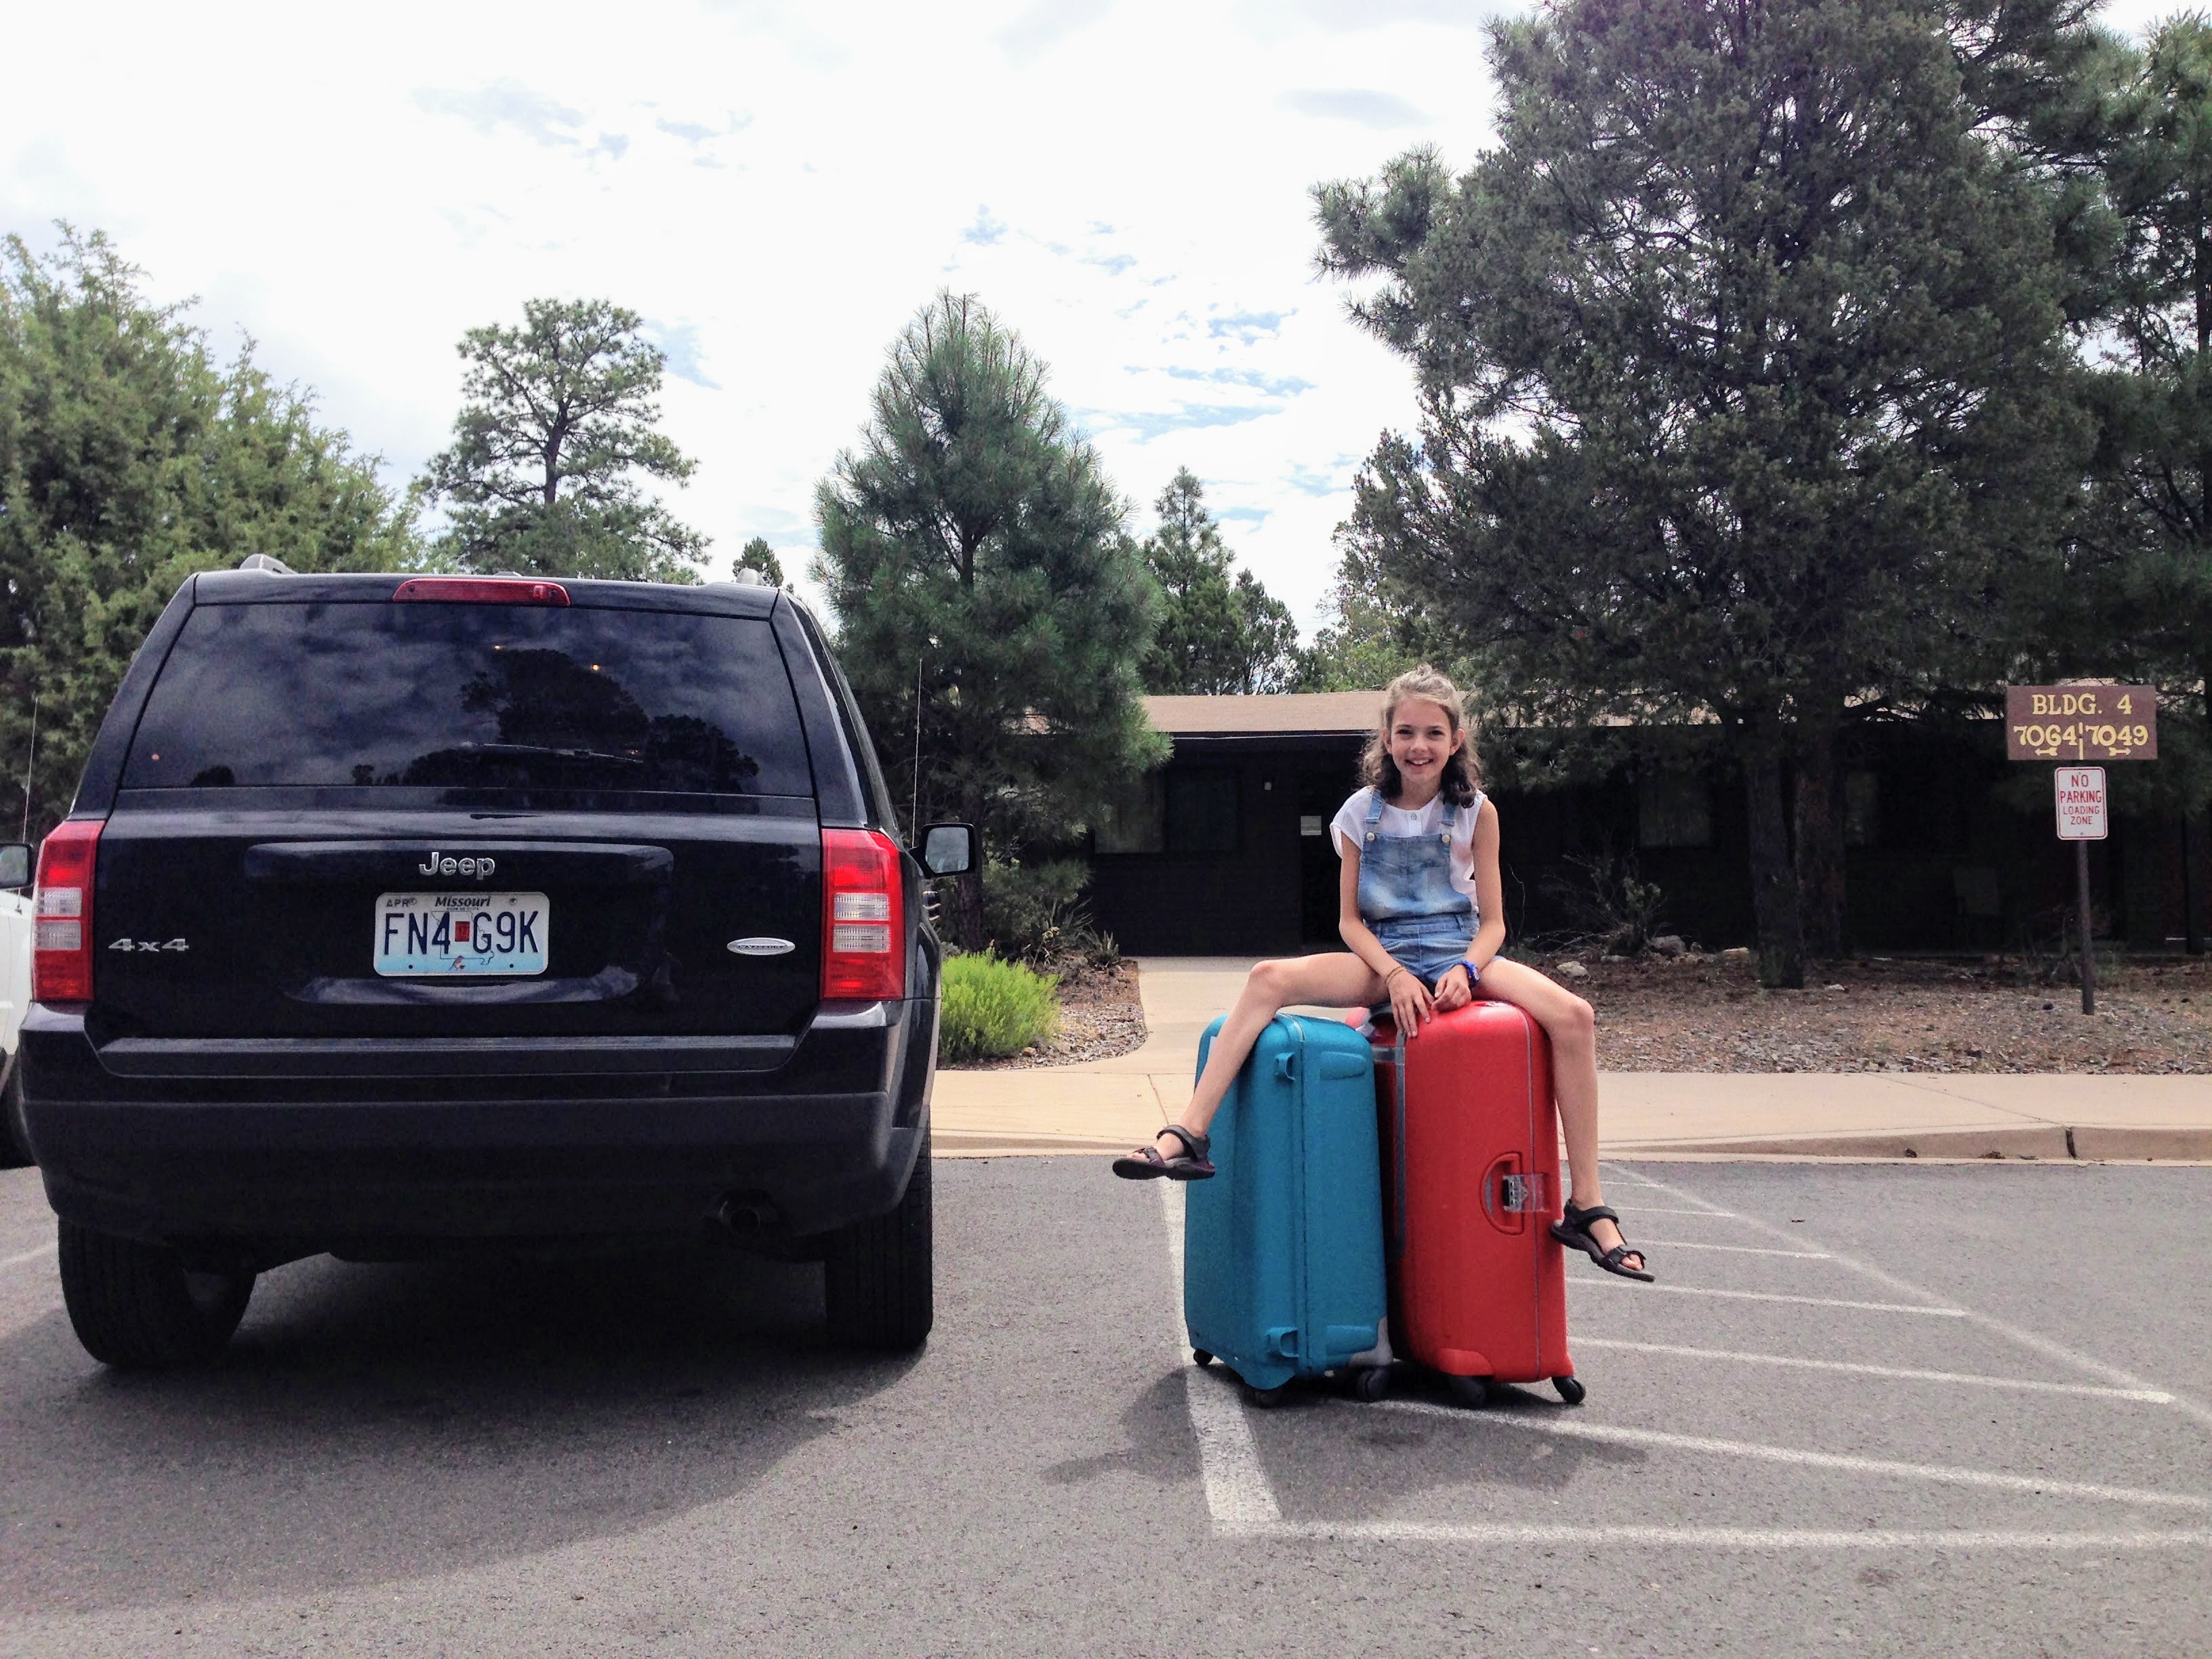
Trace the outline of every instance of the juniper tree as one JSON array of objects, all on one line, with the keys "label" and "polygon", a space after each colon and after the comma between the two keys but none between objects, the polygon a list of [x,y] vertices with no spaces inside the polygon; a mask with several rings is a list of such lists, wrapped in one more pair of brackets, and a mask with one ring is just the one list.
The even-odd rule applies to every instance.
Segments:
[{"label": "juniper tree", "polygon": [[[26,816],[35,837],[67,811],[85,756],[124,672],[151,625],[187,575],[264,552],[299,570],[408,568],[420,552],[406,510],[379,480],[376,458],[355,453],[345,433],[320,423],[308,393],[273,381],[253,362],[250,341],[224,363],[183,306],[148,299],[142,274],[100,236],[64,228],[58,247],[42,255],[13,235],[0,246],[0,657],[9,692],[0,702],[0,768],[14,798],[25,775],[35,702],[38,741]],[[11,800],[10,836],[26,804]]]}]

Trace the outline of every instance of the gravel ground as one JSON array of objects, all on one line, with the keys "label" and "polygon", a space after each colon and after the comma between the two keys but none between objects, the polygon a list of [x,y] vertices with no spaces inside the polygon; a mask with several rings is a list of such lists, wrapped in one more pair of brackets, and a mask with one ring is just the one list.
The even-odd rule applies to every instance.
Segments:
[{"label": "gravel ground", "polygon": [[1050,1043],[1005,1060],[972,1062],[952,1070],[994,1070],[1075,1065],[1117,1056],[1134,1050],[1144,1042],[1148,1031],[1139,996],[1139,968],[1133,961],[1126,961],[1109,969],[1084,968],[1063,972],[1060,989],[1061,1010],[1060,1034]]},{"label": "gravel ground", "polygon": [[[2212,1073],[2212,959],[2165,958],[2100,964],[2097,1014],[2082,1017],[2076,987],[2044,984],[2014,963],[1983,960],[1872,957],[1815,965],[1802,992],[1760,990],[1748,956],[1692,954],[1677,958],[1544,957],[1538,964],[1592,1002],[1600,1022],[1600,1065],[1609,1071]],[[1133,961],[1111,970],[1082,970],[1062,979],[1062,1033],[1044,1048],[962,1069],[1012,1069],[1081,1064],[1132,1052],[1147,1036]],[[1561,971],[1560,960],[1581,961],[1583,976]]]},{"label": "gravel ground", "polygon": [[2141,960],[2100,967],[2095,1016],[2081,1015],[2078,987],[2042,984],[2014,965],[1990,961],[1867,958],[1816,965],[1803,992],[1760,990],[1748,957],[1731,955],[1605,961],[1584,956],[1583,977],[1562,972],[1555,957],[1538,963],[1590,1000],[1598,1015],[1600,1066],[1607,1070],[1691,1072],[2212,1073],[2212,958]]}]

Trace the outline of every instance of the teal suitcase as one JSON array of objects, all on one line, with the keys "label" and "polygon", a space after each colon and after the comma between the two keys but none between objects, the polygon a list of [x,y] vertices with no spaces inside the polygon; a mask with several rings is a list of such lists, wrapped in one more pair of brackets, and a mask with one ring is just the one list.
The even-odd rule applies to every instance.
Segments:
[{"label": "teal suitcase", "polygon": [[[1380,1167],[1371,1048],[1366,1037],[1340,1022],[1283,1015],[1265,1028],[1210,1127],[1215,1177],[1186,1185],[1184,1296],[1187,1331],[1198,1364],[1218,1358],[1241,1378],[1257,1403],[1274,1404],[1292,1378],[1346,1373],[1360,1398],[1378,1400],[1387,1389],[1389,1359]],[[1217,1018],[1200,1043],[1201,1072],[1221,1022]]]}]

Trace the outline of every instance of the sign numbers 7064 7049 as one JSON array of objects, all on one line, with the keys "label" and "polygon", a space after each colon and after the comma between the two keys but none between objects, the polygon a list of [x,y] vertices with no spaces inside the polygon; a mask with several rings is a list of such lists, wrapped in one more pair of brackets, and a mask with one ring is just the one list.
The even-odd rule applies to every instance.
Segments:
[{"label": "sign numbers 7064 7049", "polygon": [[2156,759],[2156,693],[2150,686],[2076,684],[2007,687],[2006,731],[2008,757],[2015,760],[2106,760]]}]

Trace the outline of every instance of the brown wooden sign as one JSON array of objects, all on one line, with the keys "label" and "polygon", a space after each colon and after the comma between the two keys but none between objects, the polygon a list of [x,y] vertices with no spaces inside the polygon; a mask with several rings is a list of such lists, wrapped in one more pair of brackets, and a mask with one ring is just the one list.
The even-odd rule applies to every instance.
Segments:
[{"label": "brown wooden sign", "polygon": [[2008,686],[2006,690],[2006,734],[2008,758],[2023,761],[2070,761],[2147,760],[2157,758],[2156,690],[2144,685],[2072,684],[2044,686]]}]

